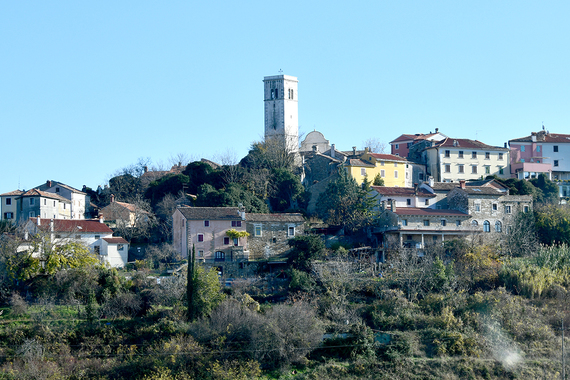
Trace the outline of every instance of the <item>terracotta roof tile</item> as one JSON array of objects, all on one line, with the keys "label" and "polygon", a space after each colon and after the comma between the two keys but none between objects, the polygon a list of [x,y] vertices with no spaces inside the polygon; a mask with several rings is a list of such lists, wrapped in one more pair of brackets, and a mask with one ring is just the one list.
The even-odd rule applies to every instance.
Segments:
[{"label": "terracotta roof tile", "polygon": [[432,147],[427,149],[447,147],[454,148],[477,149],[486,150],[497,150],[508,151],[508,148],[497,147],[488,145],[481,142],[477,140],[463,139],[451,138],[447,138],[437,143]]},{"label": "terracotta roof tile", "polygon": [[31,189],[22,194],[22,197],[34,197],[38,196],[46,198],[56,199],[63,202],[70,203],[71,203],[71,200],[65,198],[57,194],[36,189]]},{"label": "terracotta roof tile", "polygon": [[370,155],[378,160],[396,161],[407,162],[407,159],[404,157],[399,156],[390,154],[383,154],[373,153],[369,153]]},{"label": "terracotta roof tile", "polygon": [[128,243],[124,238],[120,237],[114,237],[110,238],[103,238],[103,240],[110,244],[128,244]]},{"label": "terracotta roof tile", "polygon": [[470,217],[470,215],[466,213],[457,210],[445,209],[418,208],[406,207],[400,207],[396,209],[396,214],[402,216],[408,215],[413,216],[447,216],[466,217]]},{"label": "terracotta roof tile", "polygon": [[[50,227],[50,222],[53,221],[54,225],[54,232],[95,233],[112,233],[113,231],[106,225],[98,220],[84,220],[62,219],[53,219],[41,218],[39,229],[46,230]],[[28,220],[37,225],[37,217],[36,216]]]},{"label": "terracotta roof tile", "polygon": [[181,207],[181,208],[176,209],[180,211],[187,220],[241,220],[237,207]]},{"label": "terracotta roof tile", "polygon": [[14,191],[9,192],[2,194],[0,194],[0,196],[18,196],[24,193],[20,190],[16,190]]},{"label": "terracotta roof tile", "polygon": [[346,161],[348,166],[369,167],[375,167],[375,165],[371,164],[359,159],[349,159]]}]

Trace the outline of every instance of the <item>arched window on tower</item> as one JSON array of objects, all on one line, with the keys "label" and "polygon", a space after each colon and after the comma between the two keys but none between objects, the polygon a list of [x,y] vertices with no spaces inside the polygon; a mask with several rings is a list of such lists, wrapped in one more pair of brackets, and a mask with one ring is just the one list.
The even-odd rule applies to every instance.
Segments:
[{"label": "arched window on tower", "polygon": [[502,225],[500,221],[496,221],[495,226],[495,232],[499,232],[498,233],[502,232]]},{"label": "arched window on tower", "polygon": [[275,99],[278,99],[279,97],[279,90],[277,89],[273,90],[275,91]]},{"label": "arched window on tower", "polygon": [[292,88],[290,91],[290,99],[292,99],[293,101],[294,97],[294,91]]},{"label": "arched window on tower", "polygon": [[490,232],[490,222],[486,220],[484,222],[484,232]]}]

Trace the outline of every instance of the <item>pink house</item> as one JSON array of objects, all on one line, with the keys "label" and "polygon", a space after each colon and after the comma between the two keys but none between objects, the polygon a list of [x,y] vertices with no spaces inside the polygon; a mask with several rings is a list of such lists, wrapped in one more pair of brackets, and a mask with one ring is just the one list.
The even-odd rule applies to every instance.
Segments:
[{"label": "pink house", "polygon": [[547,134],[544,130],[539,132],[532,132],[530,136],[514,139],[509,141],[511,164],[511,176],[520,179],[525,179],[536,178],[538,174],[543,173],[547,175],[549,179],[552,179],[552,165],[549,161],[550,157],[544,157],[544,151]]},{"label": "pink house", "polygon": [[248,260],[249,253],[246,249],[247,245],[247,237],[232,239],[226,232],[232,229],[241,232],[246,232],[245,212],[236,207],[182,207],[177,209],[173,215],[173,243],[176,249],[184,257],[188,257],[193,247],[195,248],[196,259],[206,262],[214,262],[233,261],[243,259]]}]

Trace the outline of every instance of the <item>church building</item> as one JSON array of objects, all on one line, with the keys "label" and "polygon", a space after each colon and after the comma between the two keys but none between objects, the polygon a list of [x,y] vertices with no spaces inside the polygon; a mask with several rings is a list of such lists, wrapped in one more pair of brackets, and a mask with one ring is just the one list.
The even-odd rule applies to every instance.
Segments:
[{"label": "church building", "polygon": [[299,151],[298,122],[298,81],[296,77],[285,75],[277,75],[264,77],[264,97],[265,119],[265,139],[278,139],[282,141],[288,151],[295,152]]}]

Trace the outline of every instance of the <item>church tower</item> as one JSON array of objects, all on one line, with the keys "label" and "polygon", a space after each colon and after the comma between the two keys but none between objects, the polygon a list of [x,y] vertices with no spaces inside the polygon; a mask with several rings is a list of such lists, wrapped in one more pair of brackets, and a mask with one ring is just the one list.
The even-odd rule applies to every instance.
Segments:
[{"label": "church tower", "polygon": [[297,152],[299,148],[298,127],[298,81],[296,77],[285,75],[279,75],[264,77],[264,97],[265,119],[265,140],[275,138],[282,140],[289,152]]}]

